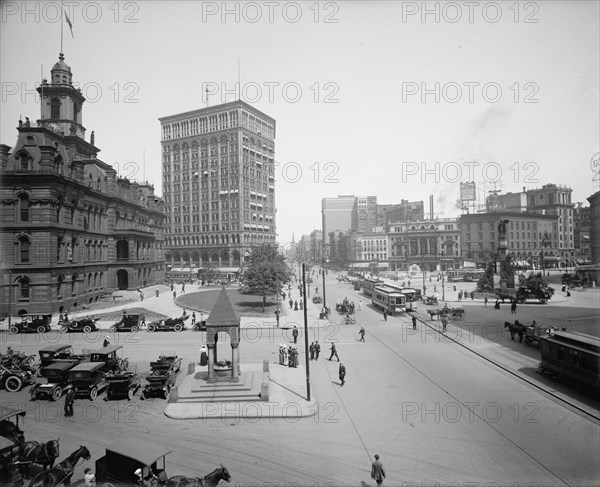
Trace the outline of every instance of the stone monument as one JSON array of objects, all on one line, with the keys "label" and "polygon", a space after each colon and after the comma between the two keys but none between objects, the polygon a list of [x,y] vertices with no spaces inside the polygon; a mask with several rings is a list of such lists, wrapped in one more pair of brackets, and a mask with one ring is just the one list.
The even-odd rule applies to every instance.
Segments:
[{"label": "stone monument", "polygon": [[507,257],[507,249],[508,247],[506,233],[506,226],[509,222],[509,220],[500,220],[498,227],[498,249],[500,264],[500,291],[505,294],[509,288],[514,288],[514,273],[512,264],[508,255]]}]

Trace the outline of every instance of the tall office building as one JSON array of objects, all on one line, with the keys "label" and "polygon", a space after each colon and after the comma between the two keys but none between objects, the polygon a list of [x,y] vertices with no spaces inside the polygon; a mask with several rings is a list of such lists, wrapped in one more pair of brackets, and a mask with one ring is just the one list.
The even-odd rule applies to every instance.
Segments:
[{"label": "tall office building", "polygon": [[343,195],[336,198],[322,198],[322,229],[324,242],[328,243],[330,232],[356,230],[358,225],[357,220],[358,216],[357,211],[357,198],[353,195]]},{"label": "tall office building", "polygon": [[366,233],[374,231],[377,224],[377,196],[357,196],[357,231]]},{"label": "tall office building", "polygon": [[174,266],[188,266],[192,269],[210,266],[220,268],[222,272],[231,275],[240,270],[252,246],[265,243],[276,244],[274,158],[275,120],[241,100],[160,118],[162,132],[163,192],[167,217],[166,234],[166,260]]}]

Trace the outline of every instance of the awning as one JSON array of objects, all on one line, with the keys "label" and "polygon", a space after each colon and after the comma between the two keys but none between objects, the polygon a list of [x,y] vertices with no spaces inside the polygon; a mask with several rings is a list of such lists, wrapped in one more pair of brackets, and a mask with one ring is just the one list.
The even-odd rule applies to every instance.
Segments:
[{"label": "awning", "polygon": [[367,268],[371,265],[369,263],[363,262],[358,262],[360,263],[355,263],[351,265],[351,267],[360,268]]}]

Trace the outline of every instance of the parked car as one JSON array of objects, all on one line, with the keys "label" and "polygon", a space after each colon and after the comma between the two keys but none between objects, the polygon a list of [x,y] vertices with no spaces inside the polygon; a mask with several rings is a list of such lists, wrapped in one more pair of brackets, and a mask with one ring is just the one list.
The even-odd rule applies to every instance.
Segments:
[{"label": "parked car", "polygon": [[96,323],[100,318],[94,318],[86,317],[76,320],[68,320],[59,322],[59,329],[61,333],[76,332],[90,333],[90,332],[98,330]]},{"label": "parked car", "polygon": [[105,400],[109,400],[122,398],[126,398],[129,400],[133,399],[134,395],[141,388],[142,378],[134,371],[124,371],[120,373],[105,377],[108,383]]},{"label": "parked car", "polygon": [[52,314],[27,314],[22,316],[22,321],[15,323],[10,327],[9,332],[12,334],[37,332],[41,334],[50,331],[51,327],[50,325],[52,318]]},{"label": "parked car", "polygon": [[140,314],[125,314],[121,320],[117,322],[111,327],[111,331],[116,332],[121,332],[126,331],[137,332],[141,327],[142,323],[144,319],[144,315]]},{"label": "parked car", "polygon": [[40,359],[40,370],[49,365],[56,362],[67,362],[72,363],[75,365],[83,361],[89,360],[91,351],[82,350],[82,354],[75,354],[71,345],[63,344],[56,344],[44,348],[39,351]]},{"label": "parked car", "polygon": [[87,397],[92,401],[96,399],[99,393],[103,392],[108,386],[106,379],[106,372],[103,370],[105,365],[103,362],[88,362],[77,365],[68,371],[69,381],[74,388],[76,397]]},{"label": "parked car", "polygon": [[169,318],[165,320],[156,320],[148,323],[147,330],[148,332],[163,331],[171,331],[180,332],[185,329],[185,322],[189,317],[189,315],[185,315],[177,318]]},{"label": "parked car", "polygon": [[128,366],[128,359],[122,357],[123,345],[109,345],[91,353],[90,362],[99,363],[103,364],[102,370],[107,374],[115,374],[126,370]]},{"label": "parked car", "polygon": [[8,392],[18,392],[25,385],[30,385],[36,382],[36,378],[35,373],[29,370],[23,370],[17,367],[11,368],[5,367],[4,365],[0,365],[0,387],[4,387]]},{"label": "parked car", "polygon": [[4,365],[5,367],[10,368],[14,366],[21,368],[33,368],[35,364],[36,360],[35,355],[28,354],[23,352],[16,352],[9,348],[9,352],[5,354],[0,354],[0,364]]},{"label": "parked car", "polygon": [[51,399],[55,401],[59,400],[62,396],[66,386],[69,385],[69,370],[75,367],[76,363],[68,362],[57,362],[41,368],[42,377],[46,378],[46,383],[38,383],[34,385],[30,391],[31,399],[32,401],[38,399]]}]

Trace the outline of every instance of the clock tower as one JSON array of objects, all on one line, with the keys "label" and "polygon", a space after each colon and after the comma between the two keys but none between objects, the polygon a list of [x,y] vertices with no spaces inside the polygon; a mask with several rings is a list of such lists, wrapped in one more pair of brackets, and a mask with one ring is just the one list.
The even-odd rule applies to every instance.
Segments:
[{"label": "clock tower", "polygon": [[82,107],[85,100],[80,89],[73,86],[71,69],[64,61],[64,53],[59,53],[59,61],[55,63],[51,71],[51,79],[49,83],[45,78],[37,89],[41,100],[41,124],[64,136],[75,136],[85,139],[85,129],[82,123]]}]

